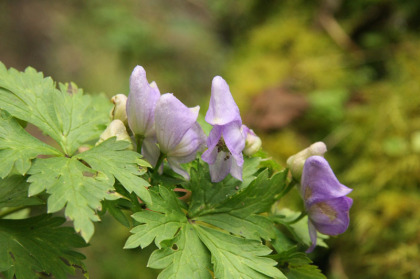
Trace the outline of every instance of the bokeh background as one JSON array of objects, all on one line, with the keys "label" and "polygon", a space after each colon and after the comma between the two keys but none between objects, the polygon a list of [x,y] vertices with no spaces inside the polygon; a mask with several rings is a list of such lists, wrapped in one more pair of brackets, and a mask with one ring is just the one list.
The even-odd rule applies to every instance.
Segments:
[{"label": "bokeh background", "polygon": [[[292,0],[155,0],[151,1],[141,0],[71,0],[50,1],[44,0],[0,0],[0,60],[7,66],[22,70],[29,65],[61,82],[73,81],[88,92],[94,94],[103,93],[109,96],[128,92],[128,78],[135,65],[145,66],[149,81],[155,80],[162,93],[172,92],[189,106],[201,104],[202,112],[206,112],[212,77],[220,74],[226,79],[239,106],[244,121],[262,137],[264,149],[283,165],[288,156],[319,140],[325,141],[330,151],[326,155],[341,182],[355,190],[350,196],[354,199],[349,230],[341,236],[329,240],[330,249],[318,248],[312,257],[329,278],[420,278],[420,0],[322,0],[314,1]],[[91,278],[156,278],[158,272],[146,268],[149,250],[121,250],[129,231],[106,216],[103,222],[96,225],[96,232],[90,247],[82,251],[88,256],[86,262]],[[301,207],[295,192],[289,206]]]}]

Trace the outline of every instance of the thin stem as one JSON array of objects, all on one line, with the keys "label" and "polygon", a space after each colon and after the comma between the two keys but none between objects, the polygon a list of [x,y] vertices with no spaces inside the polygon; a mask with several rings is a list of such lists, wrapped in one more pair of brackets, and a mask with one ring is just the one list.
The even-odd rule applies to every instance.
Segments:
[{"label": "thin stem", "polygon": [[288,226],[289,225],[296,223],[301,220],[301,219],[307,215],[307,214],[304,210],[297,218],[291,221],[287,222]]},{"label": "thin stem", "polygon": [[166,154],[164,154],[161,152],[158,159],[155,167],[154,172],[157,172],[164,159],[166,158]]},{"label": "thin stem", "polygon": [[144,139],[144,136],[139,135],[135,135],[135,137],[137,148],[137,152],[140,153],[141,153],[141,150]]},{"label": "thin stem", "polygon": [[0,218],[2,218],[6,216],[19,211],[23,209],[27,208],[27,206],[23,206],[19,207],[16,207],[8,209],[3,212],[0,213]]},{"label": "thin stem", "polygon": [[296,185],[296,181],[294,180],[290,181],[290,182],[279,196],[278,198],[280,198],[284,196]]}]

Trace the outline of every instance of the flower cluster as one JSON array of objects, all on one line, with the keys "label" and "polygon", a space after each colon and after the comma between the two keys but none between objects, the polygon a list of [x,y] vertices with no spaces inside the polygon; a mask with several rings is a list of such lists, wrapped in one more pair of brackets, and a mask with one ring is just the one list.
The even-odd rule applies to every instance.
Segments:
[{"label": "flower cluster", "polygon": [[[130,92],[127,98],[124,94],[119,94],[113,97],[112,101],[115,105],[111,113],[112,121],[109,127],[101,136],[101,142],[112,136],[117,136],[117,140],[131,140],[135,149],[140,152],[149,163],[159,169],[162,162],[161,158],[165,158],[173,170],[188,180],[189,176],[187,171],[180,164],[191,162],[196,158],[197,153],[206,150],[202,155],[202,159],[209,164],[211,179],[214,183],[224,179],[229,173],[238,180],[242,180],[243,154],[251,155],[259,150],[262,142],[256,134],[242,123],[239,110],[230,92],[229,87],[224,79],[217,75],[212,81],[210,104],[205,119],[213,127],[208,137],[204,133],[201,127],[197,122],[200,107],[188,108],[171,93],[161,94],[155,82],[149,83],[144,68],[140,66],[136,66],[130,78]],[[129,128],[129,133],[125,128]]]},{"label": "flower cluster", "polygon": [[326,151],[325,143],[319,142],[312,145],[308,148],[289,158],[287,162],[293,176],[298,181],[300,181],[299,190],[304,201],[305,209],[308,215],[308,227],[310,237],[312,244],[306,252],[312,252],[316,245],[317,237],[317,231],[327,235],[337,235],[346,231],[349,225],[349,211],[352,205],[353,200],[347,196],[352,190],[339,182],[327,161],[322,156]]}]

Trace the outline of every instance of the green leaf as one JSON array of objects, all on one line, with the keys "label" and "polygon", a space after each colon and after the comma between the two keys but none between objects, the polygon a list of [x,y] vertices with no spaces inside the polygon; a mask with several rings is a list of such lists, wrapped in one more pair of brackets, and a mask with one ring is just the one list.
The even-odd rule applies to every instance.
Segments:
[{"label": "green leaf", "polygon": [[29,67],[23,72],[19,72],[12,68],[8,70],[1,62],[0,65],[0,109],[6,110],[13,116],[33,124],[55,140],[67,155],[71,156],[81,144],[97,138],[108,120],[108,115],[109,107],[100,106],[92,102],[92,97],[86,95],[73,84],[60,85],[60,91],[55,86],[55,84],[51,78],[44,78],[42,73],[36,72],[36,70]]},{"label": "green leaf", "polygon": [[175,239],[169,243],[168,247],[163,248],[159,250],[154,251],[150,257],[148,264],[148,267],[158,269],[164,269],[158,276],[159,279],[165,279],[169,278],[180,279],[193,279],[198,278],[202,279],[213,278],[211,274],[211,269],[210,256],[207,249],[200,240],[195,230],[191,224],[185,223],[180,229],[179,233]]},{"label": "green leaf", "polygon": [[135,152],[128,150],[126,150],[129,145],[129,143],[125,141],[116,141],[115,137],[109,139],[89,150],[77,155],[76,158],[81,159],[88,163],[93,169],[105,173],[108,177],[113,185],[114,183],[114,177],[121,183],[128,192],[135,192],[146,204],[151,203],[151,199],[150,194],[146,187],[150,185],[147,181],[139,176],[146,172],[146,168],[151,166],[145,161],[141,159],[141,155]]},{"label": "green leaf", "polygon": [[74,248],[80,248],[86,246],[82,238],[76,234],[72,228],[68,227],[59,227],[65,222],[65,218],[52,217],[49,215],[43,215],[32,218],[19,220],[0,220],[0,270],[6,278],[28,279],[39,278],[41,272],[52,276],[55,278],[67,278],[67,274],[75,274],[75,268],[86,270],[82,261],[85,257],[81,254],[75,251]]},{"label": "green leaf", "polygon": [[222,213],[220,214],[214,214],[206,215],[195,218],[195,220],[204,222],[220,228],[225,230],[231,233],[250,239],[260,240],[262,238],[268,240],[274,238],[274,223],[266,217],[258,215],[252,215],[242,218],[236,216],[229,213]]},{"label": "green leaf", "polygon": [[2,162],[0,165],[0,177],[4,178],[15,168],[18,173],[25,175],[31,165],[31,160],[40,155],[62,155],[59,151],[35,138],[28,133],[21,127],[17,121],[4,111],[0,111],[0,161]]},{"label": "green leaf", "polygon": [[214,274],[216,278],[247,278],[251,279],[266,278],[286,278],[280,270],[275,267],[277,262],[264,256],[269,255],[271,251],[268,247],[263,245],[260,241],[250,240],[234,236],[212,229],[198,226],[194,226],[201,240],[211,252],[212,263],[214,264]]},{"label": "green leaf", "polygon": [[144,248],[151,244],[155,240],[156,246],[161,248],[161,241],[173,239],[181,226],[187,222],[187,219],[178,203],[177,199],[173,192],[161,186],[159,188],[159,194],[152,194],[154,207],[150,208],[155,211],[146,210],[135,213],[132,217],[138,222],[142,224],[135,227],[131,230],[132,235],[128,238],[124,248],[126,249],[139,247]]},{"label": "green leaf", "polygon": [[[308,217],[306,216],[301,219],[297,222],[290,224],[287,223],[294,220],[301,214],[299,212],[293,211],[286,208],[282,209],[277,211],[277,215],[275,215],[270,217],[274,222],[282,224],[293,236],[296,241],[301,243],[309,247],[311,244],[311,240],[309,235],[308,226]],[[330,237],[328,236],[317,232],[317,246],[328,247],[328,246],[324,240]]]},{"label": "green leaf", "polygon": [[75,158],[55,157],[56,158],[40,159],[36,159],[29,173],[31,175],[28,180],[31,184],[29,188],[29,195],[32,196],[46,190],[50,195],[48,199],[48,213],[60,211],[65,206],[65,215],[74,221],[74,226],[77,232],[81,232],[82,237],[88,242],[93,234],[94,230],[93,222],[100,220],[95,211],[101,209],[101,200],[106,199],[116,199],[108,192],[112,189],[112,185],[105,175],[98,173],[87,167]]},{"label": "green leaf", "polygon": [[17,175],[13,175],[8,177],[4,179],[0,179],[0,208],[5,207],[17,207],[34,205],[38,205],[44,203],[36,197],[28,197],[28,191],[29,183],[26,182],[26,177],[21,176]]},{"label": "green leaf", "polygon": [[[268,211],[276,199],[276,195],[282,192],[284,188],[287,175],[287,172],[278,172],[270,178],[268,176],[268,170],[263,170],[254,181],[253,180],[249,186],[229,196],[218,203],[205,203],[199,207],[195,206],[195,211],[188,215],[193,216],[199,216],[218,213],[229,213],[238,217],[244,218],[254,213],[259,213]],[[194,202],[194,198],[197,198],[193,190],[192,201],[192,205]],[[198,180],[205,185],[205,180]],[[208,194],[204,192],[204,197],[207,198]],[[199,191],[198,187],[193,187]]]},{"label": "green leaf", "polygon": [[327,277],[321,273],[321,272],[317,266],[306,264],[308,265],[303,265],[294,267],[290,267],[288,271],[286,272],[285,273],[288,279],[326,279]]},{"label": "green leaf", "polygon": [[278,254],[271,257],[275,259],[279,262],[280,268],[285,275],[290,279],[327,279],[322,273],[317,266],[311,265],[312,261],[309,259],[305,253],[296,251],[296,246],[293,247]]},{"label": "green leaf", "polygon": [[244,163],[243,174],[243,183],[229,175],[223,181],[216,183],[211,182],[209,170],[207,164],[200,160],[197,160],[197,167],[191,169],[191,177],[190,184],[185,186],[192,191],[192,197],[189,212],[189,216],[197,216],[206,212],[212,212],[215,207],[227,200],[241,189],[246,188],[255,178],[254,174],[258,171],[259,158],[246,158]]},{"label": "green leaf", "polygon": [[106,212],[107,211],[120,223],[126,227],[129,228],[131,227],[130,217],[126,215],[119,206],[119,202],[123,199],[118,199],[120,200],[105,200],[102,202],[103,206],[103,211],[102,211],[100,216],[102,217]]}]

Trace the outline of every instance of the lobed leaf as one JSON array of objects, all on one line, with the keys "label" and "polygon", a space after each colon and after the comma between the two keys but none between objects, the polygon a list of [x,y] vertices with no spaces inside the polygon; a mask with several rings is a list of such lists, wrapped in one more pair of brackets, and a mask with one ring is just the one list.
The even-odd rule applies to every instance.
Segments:
[{"label": "lobed leaf", "polygon": [[267,278],[287,278],[279,269],[274,266],[278,263],[270,258],[264,257],[270,254],[271,250],[259,241],[245,239],[227,234],[214,229],[198,226],[194,226],[200,239],[204,243],[211,253],[211,260],[214,266],[214,274],[216,278],[246,278],[250,279]]},{"label": "lobed leaf", "polygon": [[189,222],[182,225],[179,233],[175,239],[169,243],[168,247],[163,248],[159,250],[154,251],[149,258],[148,267],[159,269],[163,269],[163,271],[159,274],[158,279],[197,279],[209,279],[213,278],[211,274],[211,269],[210,256],[208,250],[200,240],[194,227]]},{"label": "lobed leaf", "polygon": [[161,186],[159,188],[159,194],[153,194],[153,206],[155,206],[154,210],[158,210],[158,212],[149,210],[146,210],[135,213],[132,217],[141,224],[135,227],[130,231],[134,234],[128,238],[124,248],[128,249],[139,247],[144,248],[151,244],[154,240],[157,247],[161,248],[161,242],[165,240],[169,240],[174,238],[179,230],[187,221],[186,217],[178,203],[177,199],[172,191],[169,190]]},{"label": "lobed leaf", "polygon": [[116,141],[115,136],[105,141],[91,149],[77,155],[76,158],[81,159],[86,162],[95,170],[105,173],[108,177],[112,185],[114,184],[114,178],[116,178],[124,187],[128,192],[134,192],[147,204],[151,203],[151,197],[147,187],[151,185],[139,176],[145,173],[146,169],[141,166],[150,167],[150,166],[146,161],[142,160],[140,154],[129,150],[126,150],[129,144],[127,141]]},{"label": "lobed leaf", "polygon": [[31,160],[35,158],[39,155],[49,155],[60,156],[62,153],[32,136],[21,127],[17,121],[4,111],[0,111],[0,161],[2,162],[0,165],[0,177],[3,178],[10,174],[13,169],[24,176],[31,166]]},{"label": "lobed leaf", "polygon": [[55,157],[46,159],[37,159],[28,173],[31,175],[28,180],[31,184],[29,187],[29,195],[32,196],[46,190],[50,195],[47,202],[49,213],[57,212],[65,207],[65,215],[74,221],[74,226],[77,232],[81,232],[82,237],[88,242],[93,234],[94,230],[93,222],[100,220],[95,211],[101,209],[101,200],[106,199],[114,199],[114,197],[108,192],[112,190],[112,184],[105,175],[98,173],[87,167],[75,158]]},{"label": "lobed leaf", "polygon": [[34,205],[38,205],[44,203],[36,197],[28,197],[28,191],[29,183],[26,182],[26,177],[18,175],[14,175],[8,177],[4,179],[0,179],[0,208],[5,207],[17,207]]},{"label": "lobed leaf", "polygon": [[51,78],[44,78],[43,74],[30,67],[27,68],[24,72],[20,72],[12,68],[8,70],[1,62],[0,64],[0,108],[9,112],[12,116],[26,121],[35,125],[52,138],[60,145],[66,155],[71,156],[81,144],[85,143],[98,137],[107,121],[108,108],[102,105],[95,104],[91,96],[85,95],[74,84],[60,85],[60,90],[56,88],[55,84]]},{"label": "lobed leaf", "polygon": [[81,269],[84,273],[85,268],[82,261],[85,257],[81,254],[75,251],[74,248],[80,248],[86,246],[82,238],[76,234],[72,228],[68,227],[60,227],[65,222],[65,218],[52,217],[48,214],[21,220],[0,220],[0,272],[7,278],[27,279],[40,278],[40,272],[55,278],[68,278],[67,274],[75,274],[75,268]]}]

